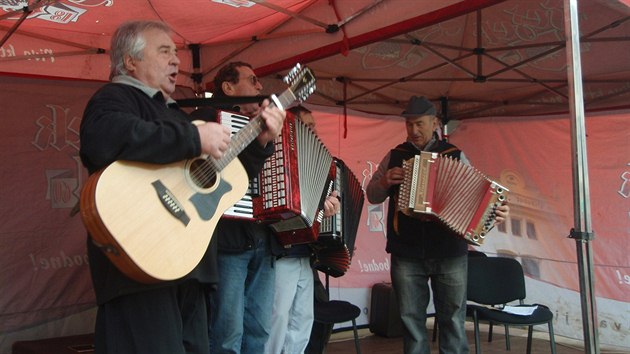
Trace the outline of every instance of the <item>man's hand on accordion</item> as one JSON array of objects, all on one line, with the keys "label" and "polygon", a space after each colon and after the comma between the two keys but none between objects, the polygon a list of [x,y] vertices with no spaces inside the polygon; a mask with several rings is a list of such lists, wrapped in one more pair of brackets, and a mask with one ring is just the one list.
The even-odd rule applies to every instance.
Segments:
[{"label": "man's hand on accordion", "polygon": [[507,204],[503,204],[497,208],[496,212],[496,216],[495,220],[496,224],[500,224],[506,220],[509,214],[509,207]]},{"label": "man's hand on accordion", "polygon": [[337,213],[340,209],[340,200],[337,191],[333,191],[330,195],[326,197],[326,199],[324,203],[324,217],[328,217],[333,215]]},{"label": "man's hand on accordion", "polygon": [[402,168],[400,167],[394,167],[386,171],[385,176],[381,180],[386,188],[388,188],[394,185],[397,185],[402,183],[404,179],[404,172]]}]

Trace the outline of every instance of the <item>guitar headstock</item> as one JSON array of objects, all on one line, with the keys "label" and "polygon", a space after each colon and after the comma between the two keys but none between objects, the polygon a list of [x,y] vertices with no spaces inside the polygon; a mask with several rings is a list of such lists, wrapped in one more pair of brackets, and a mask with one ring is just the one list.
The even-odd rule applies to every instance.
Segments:
[{"label": "guitar headstock", "polygon": [[295,96],[297,100],[301,102],[305,101],[307,97],[314,92],[316,87],[315,84],[316,80],[314,75],[311,70],[307,67],[303,67],[298,63],[283,79],[284,82],[290,86],[289,88]]}]

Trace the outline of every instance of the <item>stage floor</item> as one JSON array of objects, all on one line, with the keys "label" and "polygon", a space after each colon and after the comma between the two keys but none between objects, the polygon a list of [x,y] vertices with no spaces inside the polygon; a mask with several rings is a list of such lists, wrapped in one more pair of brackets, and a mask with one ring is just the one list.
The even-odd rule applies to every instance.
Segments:
[{"label": "stage floor", "polygon": [[[492,342],[488,342],[487,324],[480,325],[481,333],[481,348],[482,354],[507,354],[512,353],[517,354],[526,353],[527,334],[526,330],[510,327],[510,338],[511,350],[507,351],[503,327],[494,326]],[[399,354],[403,352],[403,343],[401,337],[393,338],[388,338],[373,334],[367,329],[359,329],[361,354]],[[326,354],[344,354],[355,353],[353,334],[352,330],[334,333],[326,349]],[[576,354],[584,353],[583,342],[556,336],[556,348],[557,354]],[[532,354],[551,353],[550,346],[547,333],[534,331]],[[471,354],[475,354],[474,335],[471,322],[466,323]],[[432,353],[438,353],[437,342],[433,342],[431,346]],[[601,350],[601,353],[624,353],[616,350],[611,351]],[[432,334],[432,324],[428,325],[430,337]]]}]

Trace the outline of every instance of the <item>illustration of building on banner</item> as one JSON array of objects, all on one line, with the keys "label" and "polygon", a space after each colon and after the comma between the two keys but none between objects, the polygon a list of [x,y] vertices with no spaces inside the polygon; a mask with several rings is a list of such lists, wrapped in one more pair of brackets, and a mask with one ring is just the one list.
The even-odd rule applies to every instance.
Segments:
[{"label": "illustration of building on banner", "polygon": [[523,178],[518,172],[510,170],[503,170],[498,182],[510,189],[508,200],[510,208],[510,215],[505,222],[497,225],[485,239],[482,247],[484,252],[495,253],[499,256],[511,257],[520,261],[527,276],[539,280],[552,283],[567,289],[578,290],[578,285],[573,274],[575,270],[575,265],[566,263],[575,261],[573,243],[565,242],[568,233],[566,216],[562,212],[560,202],[552,197],[542,195],[537,191],[526,184]]}]

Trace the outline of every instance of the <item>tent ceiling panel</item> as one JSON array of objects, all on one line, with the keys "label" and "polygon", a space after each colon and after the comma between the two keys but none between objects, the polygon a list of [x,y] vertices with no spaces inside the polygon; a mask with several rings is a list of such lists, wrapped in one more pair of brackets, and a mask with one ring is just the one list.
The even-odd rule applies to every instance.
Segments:
[{"label": "tent ceiling panel", "polygon": [[[346,57],[338,55],[308,63],[319,74],[335,78],[343,77],[347,83],[345,95],[348,107],[380,113],[399,113],[402,109],[401,98],[413,95],[425,95],[437,102],[447,99],[449,117],[461,119],[498,114],[511,115],[568,111],[567,74],[562,1],[507,1],[488,8],[410,32],[354,50]],[[619,5],[612,2],[581,1],[582,64],[586,109],[627,106],[630,57],[630,25],[625,11],[617,11]],[[337,102],[344,100],[344,86],[327,80],[321,83],[319,92],[325,92]],[[370,92],[369,107],[361,100],[354,100],[356,92],[347,90],[364,84],[378,78],[381,88],[366,87],[366,92]],[[315,95],[312,101],[319,101],[319,96]]]},{"label": "tent ceiling panel", "polygon": [[[318,77],[318,90],[307,102],[328,105],[345,105],[356,110],[376,113],[399,114],[410,95],[425,95],[437,103],[448,102],[448,118],[464,119],[497,114],[516,115],[568,111],[563,0],[455,0],[433,1],[371,0],[332,1],[328,0],[188,0],[184,1],[154,0],[132,1],[112,0],[0,1],[0,72],[102,80],[107,80],[109,71],[107,52],[111,35],[122,21],[140,18],[165,20],[174,30],[182,59],[179,84],[199,91],[208,86],[219,67],[228,61],[239,60],[251,63],[263,79],[266,93],[283,89],[277,77],[298,62],[309,65]],[[630,12],[627,0],[579,0],[583,75],[586,109],[602,109],[627,106],[630,77]],[[191,45],[199,45],[199,66],[194,68]],[[23,22],[18,21],[28,4],[31,11]]]}]

